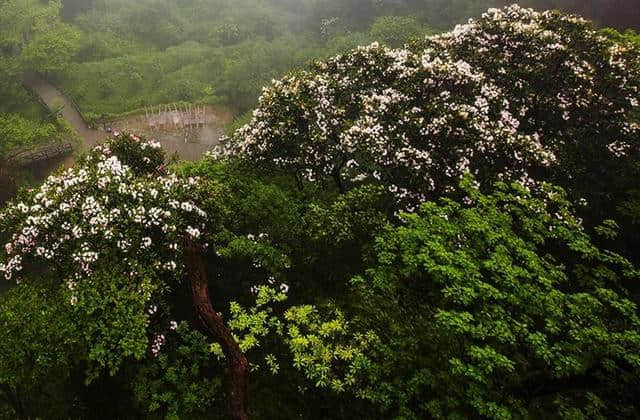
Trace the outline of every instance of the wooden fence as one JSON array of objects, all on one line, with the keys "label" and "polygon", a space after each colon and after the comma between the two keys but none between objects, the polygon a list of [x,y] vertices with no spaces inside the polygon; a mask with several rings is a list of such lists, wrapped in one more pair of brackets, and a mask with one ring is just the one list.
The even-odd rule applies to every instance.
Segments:
[{"label": "wooden fence", "polygon": [[[11,150],[3,157],[4,164],[11,167],[24,167],[47,160],[57,158],[73,152],[74,144],[70,141],[62,142],[51,142],[22,147]],[[23,87],[43,109],[53,114],[56,110],[50,108],[34,90],[27,83],[23,82]],[[46,81],[46,78],[36,73],[31,73],[27,77],[36,78],[40,78]],[[73,106],[77,107],[74,101],[70,100]],[[83,119],[84,117],[81,112],[78,112]],[[57,120],[53,121],[57,124]]]},{"label": "wooden fence", "polygon": [[60,157],[68,154],[73,151],[73,142],[52,142],[33,146],[15,149],[6,154],[4,158],[5,161],[8,166],[19,167],[25,167],[40,162]]}]

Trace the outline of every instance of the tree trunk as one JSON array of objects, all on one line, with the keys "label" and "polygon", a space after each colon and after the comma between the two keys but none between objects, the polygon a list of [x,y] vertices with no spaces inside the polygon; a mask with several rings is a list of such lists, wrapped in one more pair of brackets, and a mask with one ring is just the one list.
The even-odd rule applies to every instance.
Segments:
[{"label": "tree trunk", "polygon": [[339,190],[340,194],[344,194],[346,191],[343,184],[342,179],[340,175],[340,169],[337,169],[332,172],[332,176],[336,185]]},{"label": "tree trunk", "polygon": [[193,240],[188,240],[186,244],[185,255],[186,270],[191,284],[193,301],[199,318],[208,332],[216,341],[220,343],[228,363],[229,376],[228,391],[228,405],[229,415],[232,420],[247,420],[246,406],[248,389],[248,361],[240,349],[238,344],[225,324],[222,318],[214,309],[210,298],[203,257],[200,247]]},{"label": "tree trunk", "polygon": [[8,384],[0,384],[0,390],[5,394],[5,398],[4,398],[14,411],[16,418],[21,419],[28,419],[24,407],[21,400],[18,395]]}]

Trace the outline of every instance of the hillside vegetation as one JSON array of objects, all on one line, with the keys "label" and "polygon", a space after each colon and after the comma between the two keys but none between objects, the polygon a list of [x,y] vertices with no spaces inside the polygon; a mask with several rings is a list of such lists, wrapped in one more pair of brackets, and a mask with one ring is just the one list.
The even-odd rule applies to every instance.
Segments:
[{"label": "hillside vegetation", "polygon": [[[0,113],[17,115],[28,120],[13,128],[13,132],[39,130],[53,120],[21,85],[24,71],[36,71],[46,76],[76,101],[88,121],[99,121],[134,112],[142,113],[145,106],[184,101],[229,106],[239,117],[254,106],[263,86],[295,68],[304,68],[312,62],[376,41],[398,48],[408,40],[448,29],[472,16],[477,16],[489,7],[506,5],[505,0],[398,0],[390,1],[368,0],[182,0],[178,2],[165,0],[145,0],[133,2],[120,0],[6,0],[0,3],[0,52],[3,62],[0,74]],[[613,26],[619,29],[633,28],[634,17],[638,12],[626,6],[622,0],[587,6],[582,2],[531,0],[521,3],[541,8],[557,7],[591,17],[602,26]],[[3,136],[0,140],[4,145],[30,141],[28,137],[7,139]],[[635,33],[627,31],[626,38],[638,42]]]},{"label": "hillside vegetation", "polygon": [[[489,0],[477,1],[405,0],[392,2],[364,0],[336,1],[293,1],[271,0],[256,2],[252,0],[189,0],[177,2],[147,0],[134,2],[111,0],[106,2],[91,1],[74,11],[73,3],[67,8],[68,20],[83,33],[81,44],[71,66],[66,71],[58,73],[56,79],[81,105],[89,119],[97,118],[140,109],[145,105],[181,101],[229,105],[239,114],[253,107],[262,87],[272,79],[281,76],[292,68],[305,66],[314,59],[321,59],[373,41],[385,42],[396,48],[411,38],[435,31],[446,30],[472,16],[478,15],[490,6],[507,4],[503,1]],[[560,2],[541,7],[566,7],[572,11],[589,12],[577,4],[568,5]],[[595,17],[611,19],[610,14]]]}]

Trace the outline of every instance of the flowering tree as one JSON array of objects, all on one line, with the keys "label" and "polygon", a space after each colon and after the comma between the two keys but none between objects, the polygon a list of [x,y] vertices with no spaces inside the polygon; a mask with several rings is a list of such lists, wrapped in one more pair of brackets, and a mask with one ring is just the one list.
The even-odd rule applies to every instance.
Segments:
[{"label": "flowering tree", "polygon": [[[334,184],[343,193],[369,183],[381,184],[407,209],[457,190],[466,201],[422,204],[420,213],[403,217],[404,225],[377,239],[378,260],[375,268],[353,282],[357,293],[352,323],[339,309],[325,317],[314,307],[295,307],[286,313],[293,325],[291,347],[296,365],[316,384],[340,392],[349,390],[405,418],[534,416],[549,410],[568,416],[633,413],[633,392],[617,407],[616,398],[637,383],[638,312],[621,283],[632,284],[637,274],[625,259],[595,246],[562,193],[539,183],[550,180],[566,188],[570,200],[586,199],[592,223],[612,216],[634,188],[640,173],[640,56],[634,46],[621,40],[613,41],[581,18],[513,6],[492,11],[449,32],[395,50],[375,45],[360,48],[274,82],[264,93],[250,123],[236,132],[214,156],[234,156],[293,173],[300,183]],[[470,172],[486,192],[494,188],[496,180],[518,181],[512,192],[502,184],[494,195],[482,196],[476,187],[458,185],[461,177]],[[609,228],[598,228],[607,240],[614,237]],[[619,373],[624,380],[620,388],[611,381]],[[543,200],[529,191],[543,192]]]},{"label": "flowering tree", "polygon": [[494,10],[446,34],[433,36],[402,49],[390,49],[373,44],[315,65],[312,70],[295,73],[277,81],[265,90],[250,123],[238,131],[227,144],[226,153],[287,169],[303,180],[322,182],[333,179],[342,191],[364,182],[382,182],[401,200],[413,204],[455,188],[461,175],[470,170],[479,182],[490,185],[495,179],[552,180],[567,188],[574,196],[608,204],[612,195],[617,199],[631,187],[639,173],[636,162],[640,152],[639,96],[640,82],[640,58],[630,44],[612,42],[580,18],[553,12],[540,13],[514,6]]},{"label": "flowering tree", "polygon": [[[204,232],[214,232],[224,211],[216,205],[220,192],[218,186],[194,178],[182,179],[163,168],[164,154],[157,142],[148,142],[132,135],[118,135],[89,153],[78,166],[51,177],[37,190],[23,193],[0,214],[0,227],[10,238],[3,248],[0,269],[5,279],[20,283],[34,266],[44,266],[66,284],[66,298],[74,308],[75,322],[87,342],[90,367],[88,380],[95,378],[105,369],[114,375],[128,358],[141,359],[159,354],[166,342],[166,334],[177,327],[169,295],[171,290],[186,280],[190,280],[195,308],[210,338],[218,341],[229,365],[229,407],[232,418],[245,418],[247,361],[236,340],[211,303],[202,252],[208,245],[204,239]],[[208,213],[200,206],[206,204]]]},{"label": "flowering tree", "polygon": [[633,188],[638,174],[637,162],[640,155],[640,51],[625,40],[613,42],[590,26],[584,19],[555,12],[536,13],[531,10],[513,7],[491,10],[480,19],[458,27],[452,32],[429,38],[411,47],[414,52],[443,59],[450,57],[467,62],[502,88],[502,99],[505,105],[518,110],[518,132],[539,138],[545,149],[556,156],[556,164],[544,171],[531,172],[532,177],[550,179],[567,188],[574,196],[587,198],[593,208],[600,209],[601,215],[612,214],[611,198],[619,202],[626,192]]}]

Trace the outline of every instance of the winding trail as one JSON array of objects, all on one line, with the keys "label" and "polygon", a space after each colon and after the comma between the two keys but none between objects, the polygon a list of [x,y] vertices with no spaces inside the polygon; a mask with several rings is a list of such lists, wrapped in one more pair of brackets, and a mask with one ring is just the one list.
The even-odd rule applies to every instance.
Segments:
[{"label": "winding trail", "polygon": [[27,73],[24,77],[24,84],[28,87],[42,99],[49,109],[54,109],[61,104],[63,104],[62,116],[67,121],[83,140],[82,145],[82,151],[86,151],[97,145],[98,142],[106,137],[105,133],[97,130],[90,129],[87,125],[79,112],[71,101],[60,91],[35,73]]}]

